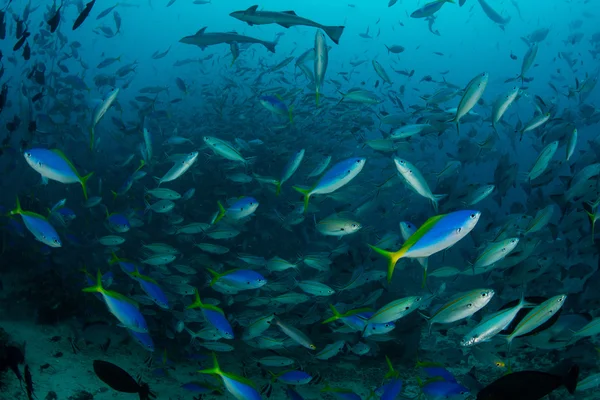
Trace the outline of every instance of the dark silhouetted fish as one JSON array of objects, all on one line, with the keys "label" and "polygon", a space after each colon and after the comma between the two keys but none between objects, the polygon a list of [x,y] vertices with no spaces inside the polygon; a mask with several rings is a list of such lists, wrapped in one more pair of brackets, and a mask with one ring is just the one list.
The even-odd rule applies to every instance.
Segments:
[{"label": "dark silhouetted fish", "polygon": [[534,371],[522,371],[509,374],[501,377],[480,391],[477,396],[476,400],[537,400],[543,398],[558,388],[564,385],[571,394],[575,392],[580,369],[577,365],[573,365],[565,376],[562,376],[544,372]]},{"label": "dark silhouetted fish", "polygon": [[152,398],[156,398],[156,395],[151,392],[148,384],[140,381],[136,381],[131,375],[121,368],[109,362],[98,360],[94,360],[93,365],[94,371],[97,377],[113,389],[120,392],[127,393],[138,393],[140,400],[146,400]]},{"label": "dark silhouetted fish", "polygon": [[81,26],[88,16],[92,9],[95,3],[95,0],[93,0],[86,4],[86,5],[84,9],[79,15],[75,21],[73,25],[72,30],[76,30],[79,26]]}]

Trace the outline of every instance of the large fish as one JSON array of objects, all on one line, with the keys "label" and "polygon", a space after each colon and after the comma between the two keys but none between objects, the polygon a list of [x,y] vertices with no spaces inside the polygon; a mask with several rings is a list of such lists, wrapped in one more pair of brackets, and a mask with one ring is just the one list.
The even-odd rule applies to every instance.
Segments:
[{"label": "large fish", "polygon": [[242,35],[232,32],[215,32],[205,33],[206,27],[204,27],[192,35],[183,37],[179,42],[187,44],[195,45],[203,49],[208,46],[210,46],[225,43],[229,44],[234,43],[255,43],[263,45],[268,51],[275,53],[275,49],[276,43],[274,42],[263,41],[252,37]]},{"label": "large fish", "polygon": [[280,12],[268,11],[257,11],[258,5],[254,5],[243,11],[237,11],[230,13],[232,17],[245,22],[250,26],[255,25],[277,24],[283,27],[288,28],[292,26],[308,26],[322,29],[334,43],[339,44],[339,40],[344,30],[344,26],[325,26],[305,18],[299,16],[293,11],[284,11]]},{"label": "large fish", "polygon": [[476,225],[482,212],[469,210],[462,210],[435,216],[430,218],[408,239],[398,251],[391,252],[369,245],[375,251],[388,259],[388,281],[390,283],[397,261],[403,258],[419,258],[426,257],[451,247],[467,235]]}]

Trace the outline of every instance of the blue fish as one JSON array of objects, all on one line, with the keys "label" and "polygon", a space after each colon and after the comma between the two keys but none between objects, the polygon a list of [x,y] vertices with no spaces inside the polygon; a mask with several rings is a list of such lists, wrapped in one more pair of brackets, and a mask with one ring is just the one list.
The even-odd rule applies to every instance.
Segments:
[{"label": "blue fish", "polygon": [[26,228],[32,233],[37,240],[51,247],[56,248],[61,247],[62,243],[58,234],[52,225],[48,222],[46,218],[38,214],[31,212],[22,210],[19,199],[17,196],[16,203],[16,208],[9,213],[12,215],[20,215]]},{"label": "blue fish", "polygon": [[322,324],[326,324],[335,321],[339,320],[348,326],[357,331],[364,331],[369,319],[373,314],[372,310],[369,308],[362,308],[350,310],[342,314],[341,315],[334,305],[330,304],[330,309],[332,310],[333,316],[323,321]]},{"label": "blue fish", "polygon": [[288,108],[283,101],[279,98],[275,96],[268,95],[264,95],[259,97],[260,104],[268,110],[273,113],[281,116],[288,117],[291,124],[293,124],[293,113],[292,115],[293,107]]},{"label": "blue fish", "polygon": [[221,370],[216,357],[215,353],[212,354],[213,360],[213,368],[201,370],[198,373],[218,375],[222,380],[226,390],[238,400],[261,400],[261,397],[259,393],[255,388],[253,382],[248,379]]},{"label": "blue fish", "polygon": [[117,213],[108,214],[108,210],[106,210],[107,214],[107,223],[109,228],[114,231],[118,233],[124,233],[130,231],[130,224],[128,220],[124,215]]},{"label": "blue fish", "polygon": [[213,275],[210,285],[212,286],[218,282],[221,282],[236,289],[241,290],[256,289],[264,286],[267,282],[266,278],[256,271],[244,269],[236,269],[219,273],[207,267],[208,272]]},{"label": "blue fish", "polygon": [[304,195],[304,212],[307,212],[310,197],[315,194],[326,194],[331,193],[346,185],[360,173],[366,163],[366,158],[351,158],[337,163],[333,166],[323,175],[319,179],[315,185],[310,188],[304,188],[296,186],[292,188]]},{"label": "blue fish", "polygon": [[269,371],[273,376],[273,380],[277,379],[282,382],[289,385],[302,385],[307,384],[314,378],[304,371],[296,370],[289,370],[279,373],[280,374],[275,374]]},{"label": "blue fish", "polygon": [[188,309],[201,308],[203,314],[205,318],[219,333],[224,339],[233,339],[234,335],[233,330],[229,322],[225,316],[223,310],[216,306],[208,304],[202,303],[197,289],[195,289],[195,299],[193,303],[185,308]]},{"label": "blue fish", "polygon": [[133,339],[145,349],[153,353],[155,349],[154,344],[154,343],[151,337],[148,333],[145,333],[135,332],[128,329],[128,333],[132,336]]},{"label": "blue fish", "polygon": [[208,384],[203,382],[190,382],[182,385],[180,387],[191,392],[195,393],[204,394],[208,394],[215,393],[222,394],[221,390],[217,387]]},{"label": "blue fish", "polygon": [[469,389],[455,382],[449,382],[445,381],[440,378],[434,378],[423,383],[422,390],[425,395],[434,399],[466,399],[470,394]]},{"label": "blue fish", "polygon": [[139,283],[141,288],[152,301],[160,307],[164,309],[169,309],[168,300],[166,296],[156,281],[149,277],[141,274],[137,268],[132,273],[128,274],[135,279]]},{"label": "blue fish", "polygon": [[94,286],[82,289],[84,292],[95,293],[100,293],[102,296],[109,310],[119,321],[126,328],[139,333],[148,333],[148,326],[143,316],[139,311],[137,303],[130,299],[116,292],[105,289],[102,285],[102,276],[100,271],[98,269],[97,277],[97,281]]},{"label": "blue fish", "polygon": [[231,219],[238,220],[249,216],[255,212],[259,205],[258,201],[252,197],[241,197],[233,204],[226,209],[221,202],[218,202],[219,212],[213,223],[216,223],[226,216]]},{"label": "blue fish", "polygon": [[302,396],[298,393],[290,386],[289,385],[285,391],[290,400],[304,400]]},{"label": "blue fish", "polygon": [[81,184],[85,199],[87,199],[87,194],[86,181],[94,174],[92,172],[84,176],[80,176],[73,164],[61,151],[56,149],[52,150],[40,148],[34,148],[25,151],[24,156],[27,162],[34,170],[42,175],[42,177],[60,182],[66,184],[77,183]]},{"label": "blue fish", "polygon": [[132,262],[128,260],[119,258],[113,251],[111,260],[109,262],[110,265],[117,263],[124,273],[125,272],[126,274],[130,274],[138,270],[138,267]]}]

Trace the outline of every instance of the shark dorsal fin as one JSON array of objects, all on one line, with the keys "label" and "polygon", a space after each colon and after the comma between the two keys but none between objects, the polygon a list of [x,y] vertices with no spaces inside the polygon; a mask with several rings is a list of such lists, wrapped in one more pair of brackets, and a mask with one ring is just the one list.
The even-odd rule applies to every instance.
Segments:
[{"label": "shark dorsal fin", "polygon": [[282,11],[282,13],[292,15],[298,15],[294,12],[296,11],[291,10],[293,11]]},{"label": "shark dorsal fin", "polygon": [[243,13],[248,14],[253,14],[257,11],[258,5],[254,5],[250,7]]},{"label": "shark dorsal fin", "polygon": [[208,27],[204,27],[202,28],[198,31],[197,32],[195,35],[198,36],[203,35],[205,31],[207,28]]}]

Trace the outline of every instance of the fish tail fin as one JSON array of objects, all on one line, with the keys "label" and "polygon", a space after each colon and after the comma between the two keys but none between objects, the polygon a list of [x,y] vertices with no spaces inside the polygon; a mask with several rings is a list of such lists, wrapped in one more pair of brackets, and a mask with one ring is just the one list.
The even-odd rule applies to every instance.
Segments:
[{"label": "fish tail fin", "polygon": [[102,275],[100,270],[98,268],[96,279],[96,285],[82,289],[83,292],[92,293],[101,293],[105,290],[102,286]]},{"label": "fish tail fin", "polygon": [[281,185],[282,185],[280,181],[276,181],[275,185],[276,187],[276,196],[279,196],[281,191]]},{"label": "fish tail fin", "polygon": [[113,252],[111,252],[111,259],[109,261],[109,265],[113,265],[121,261],[117,255]]},{"label": "fish tail fin", "polygon": [[368,245],[370,248],[387,259],[388,261],[388,268],[387,279],[390,284],[392,277],[397,261],[403,256],[406,251],[401,249],[396,252],[390,252],[371,245]]},{"label": "fish tail fin", "polygon": [[205,374],[211,374],[222,375],[222,372],[219,365],[217,358],[216,353],[213,352],[212,355],[213,363],[213,367],[208,369],[199,370],[198,373]]},{"label": "fish tail fin", "polygon": [[330,304],[329,306],[333,314],[333,316],[323,321],[322,324],[326,324],[337,320],[341,318],[342,316],[337,310],[333,304]]},{"label": "fish tail fin", "polygon": [[330,39],[336,44],[340,44],[339,43],[340,38],[343,33],[345,27],[343,26],[324,26],[326,27],[322,27],[322,28]]},{"label": "fish tail fin", "polygon": [[456,123],[457,135],[460,136],[460,123],[457,119]]},{"label": "fish tail fin", "polygon": [[88,199],[86,182],[88,181],[90,177],[94,174],[94,172],[90,172],[90,173],[82,177],[80,177],[80,183],[82,187],[83,193],[86,200]]},{"label": "fish tail fin", "polygon": [[338,94],[339,92],[342,96],[342,97],[338,102],[337,104],[336,102],[336,106],[340,104],[344,99],[345,97],[347,95],[342,92],[338,90]]},{"label": "fish tail fin", "polygon": [[201,308],[204,306],[200,298],[198,290],[195,288],[194,287],[195,295],[195,299],[193,303],[186,307],[186,309]]},{"label": "fish tail fin", "polygon": [[574,364],[569,370],[567,374],[564,379],[564,384],[570,394],[574,394],[576,390],[578,381],[579,373],[579,369],[578,365]]},{"label": "fish tail fin", "polygon": [[225,208],[224,207],[220,201],[216,202],[218,203],[219,211],[217,216],[215,219],[214,223],[216,223],[218,222],[225,216],[226,212]]},{"label": "fish tail fin", "polygon": [[309,200],[311,195],[311,190],[309,189],[302,188],[295,186],[292,188],[304,195],[304,213],[306,213],[308,209]]},{"label": "fish tail fin", "polygon": [[399,376],[399,372],[394,369],[392,364],[391,361],[387,355],[385,357],[387,365],[389,369],[389,370],[384,377],[385,379],[394,378],[398,378]]},{"label": "fish tail fin", "polygon": [[265,42],[263,43],[267,50],[273,53],[275,53],[275,47],[277,43],[275,42]]},{"label": "fish tail fin", "polygon": [[439,206],[438,205],[440,200],[441,200],[448,196],[447,194],[436,194],[438,195],[433,195],[433,197],[431,200],[434,210],[437,214]]},{"label": "fish tail fin", "polygon": [[212,281],[211,279],[210,286],[212,287],[218,280],[218,279],[223,275],[209,268],[206,268],[206,269],[213,277]]},{"label": "fish tail fin", "polygon": [[9,213],[10,215],[21,214],[23,211],[21,207],[20,201],[18,195],[16,198],[16,208]]}]

